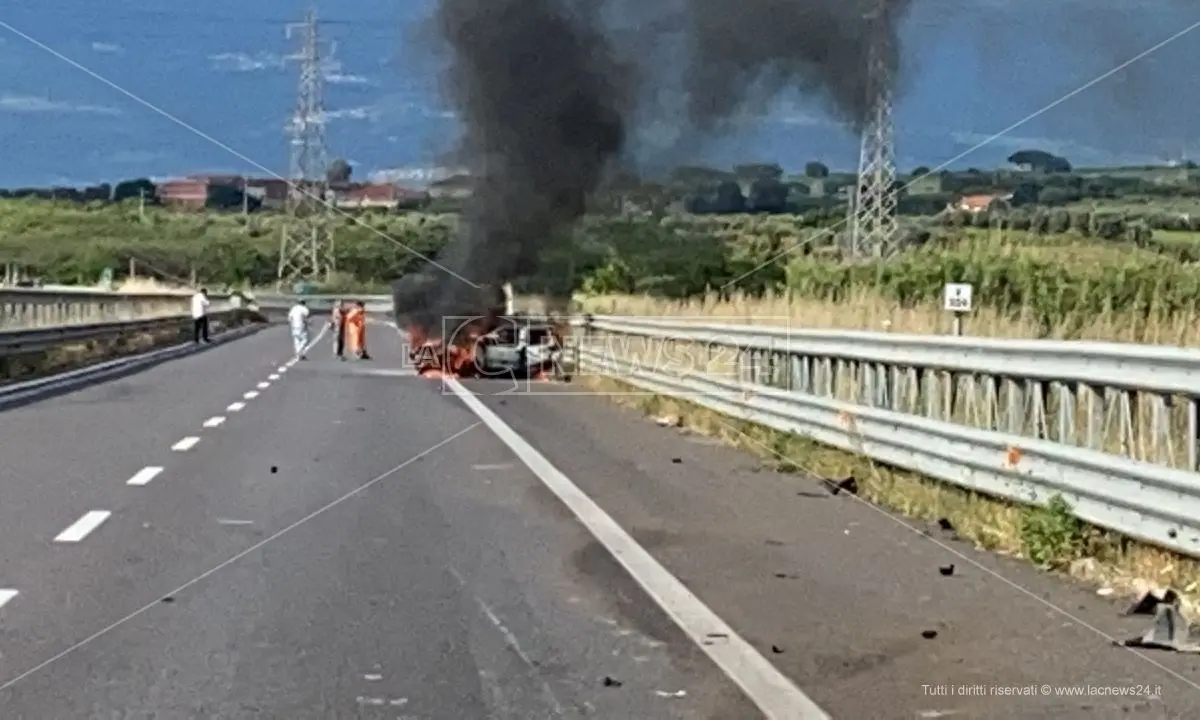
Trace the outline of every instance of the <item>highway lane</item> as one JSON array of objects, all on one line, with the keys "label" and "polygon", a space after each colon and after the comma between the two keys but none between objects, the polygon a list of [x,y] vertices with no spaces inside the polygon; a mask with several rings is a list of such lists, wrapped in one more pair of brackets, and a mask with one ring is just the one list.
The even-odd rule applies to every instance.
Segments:
[{"label": "highway lane", "polygon": [[[286,352],[286,332],[271,329],[186,368],[172,363],[120,382],[124,390],[103,385],[23,409],[42,429],[27,433],[5,480],[24,512],[0,511],[0,546],[5,547],[1,582],[21,591],[0,613],[0,715],[6,718],[264,718],[546,718],[559,717],[750,718],[760,716],[741,693],[608,559],[592,551],[591,537],[546,492],[540,481],[458,400],[386,363],[335,363],[322,348],[283,374],[275,365]],[[57,543],[53,537],[92,509],[113,513],[77,542]],[[81,435],[77,453],[67,443],[42,446],[61,426]],[[140,464],[164,467],[145,485],[125,485]],[[374,337],[376,357],[398,357],[395,336]],[[185,452],[169,451],[174,440],[191,435],[202,439]],[[176,389],[183,379],[208,389],[200,399]],[[239,412],[221,414],[229,402],[246,402]],[[146,429],[141,439],[114,421]],[[204,420],[218,416],[226,421],[205,429]],[[67,417],[92,412],[91,423]],[[0,423],[24,424],[4,412]]]},{"label": "highway lane", "polygon": [[[764,470],[755,457],[728,449],[710,439],[657,425],[575,385],[511,383],[466,383],[482,401],[620,523],[709,606],[763,652],[834,718],[1200,718],[1200,658],[1113,647],[1109,640],[1140,636],[1148,619],[1118,617],[1127,603],[1100,598],[1091,590],[1038,571],[1020,561],[1001,558],[945,537],[934,526],[926,537],[897,518],[847,496],[833,497],[811,479]],[[1133,687],[1120,697],[1063,697],[1060,688],[1110,688]],[[991,695],[990,687],[1035,688],[1033,697]],[[953,576],[941,576],[939,567],[954,563]]]}]

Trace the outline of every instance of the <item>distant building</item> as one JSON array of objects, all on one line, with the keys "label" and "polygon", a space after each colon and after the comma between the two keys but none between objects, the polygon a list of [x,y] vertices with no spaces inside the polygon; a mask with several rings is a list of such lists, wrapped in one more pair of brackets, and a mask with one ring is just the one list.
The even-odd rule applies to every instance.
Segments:
[{"label": "distant building", "polygon": [[460,199],[467,198],[472,195],[471,180],[470,176],[466,174],[458,174],[430,184],[427,192],[432,199]]},{"label": "distant building", "polygon": [[289,190],[289,184],[286,180],[275,178],[247,178],[244,189],[240,182],[234,186],[245,191],[247,195],[258,200],[263,208],[280,209],[285,205]]},{"label": "distant building", "polygon": [[287,198],[289,185],[288,181],[276,178],[249,177],[231,174],[194,174],[186,177],[169,180],[158,184],[156,191],[157,198],[165,205],[197,210],[206,207],[214,192],[222,189],[241,191],[258,201],[261,207],[276,209],[283,207]]},{"label": "distant building", "polygon": [[995,205],[1007,205],[1014,195],[1010,194],[982,194],[966,195],[960,198],[956,203],[950,207],[954,210],[963,211],[975,214],[991,209]]},{"label": "distant building", "polygon": [[182,178],[159,183],[156,187],[156,197],[164,205],[196,210],[203,209],[207,204],[211,182],[206,178]]},{"label": "distant building", "polygon": [[429,195],[423,192],[411,190],[390,183],[388,184],[366,184],[350,186],[335,192],[335,204],[340,209],[377,209],[396,210],[402,208],[422,206],[429,199]]}]

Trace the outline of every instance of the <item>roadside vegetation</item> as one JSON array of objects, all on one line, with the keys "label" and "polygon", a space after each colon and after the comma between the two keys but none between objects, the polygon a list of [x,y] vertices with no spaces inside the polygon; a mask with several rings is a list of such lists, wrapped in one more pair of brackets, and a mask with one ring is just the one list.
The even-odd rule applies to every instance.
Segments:
[{"label": "roadside vegetation", "polygon": [[[663,315],[697,314],[781,321],[808,327],[839,327],[926,333],[947,331],[949,320],[940,303],[945,282],[974,283],[977,311],[966,321],[969,335],[1079,338],[1194,345],[1200,308],[1200,231],[1150,229],[1144,224],[1099,213],[1068,215],[1052,212],[964,217],[952,213],[908,223],[909,244],[892,259],[852,263],[842,259],[822,217],[794,215],[595,215],[577,229],[575,257],[547,258],[540,276],[520,279],[517,289],[528,294],[575,292],[581,307],[590,311]],[[151,206],[140,212],[136,203],[94,205],[30,199],[0,201],[0,258],[49,283],[92,285],[108,269],[118,283],[133,273],[166,281],[197,281],[216,288],[255,288],[274,284],[282,218],[272,214],[179,213]],[[371,213],[333,218],[338,273],[326,291],[385,292],[390,280],[416,270],[423,262],[405,247],[434,257],[455,230],[457,215]]]}]

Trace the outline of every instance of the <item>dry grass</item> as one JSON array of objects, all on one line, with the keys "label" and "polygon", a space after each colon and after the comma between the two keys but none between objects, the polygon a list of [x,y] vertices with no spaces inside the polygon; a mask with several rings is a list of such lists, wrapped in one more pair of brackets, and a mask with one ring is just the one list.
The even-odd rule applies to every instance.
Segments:
[{"label": "dry grass", "polygon": [[[1040,540],[1032,528],[1040,521],[1055,521],[1043,510],[1020,506],[876,463],[869,458],[822,446],[810,440],[730,418],[689,402],[658,396],[620,394],[635,389],[606,377],[582,375],[578,380],[591,389],[609,393],[613,400],[656,418],[669,418],[687,430],[713,437],[758,456],[776,470],[839,480],[853,475],[860,487],[858,497],[924,523],[948,519],[960,537],[999,554],[1026,558],[1043,548],[1034,547]],[[1132,596],[1171,587],[1181,594],[1183,611],[1192,618],[1200,617],[1200,562],[1161,549],[1131,542],[1099,529],[1084,526],[1079,529],[1078,545],[1055,555],[1046,566],[1085,582],[1112,589],[1115,593]]]},{"label": "dry grass", "polygon": [[117,292],[136,294],[153,294],[168,293],[191,294],[194,290],[179,283],[171,283],[148,277],[134,277],[125,280],[117,284],[114,288]]},{"label": "dry grass", "polygon": [[[707,317],[715,321],[787,325],[794,328],[857,330],[920,334],[946,334],[952,331],[952,317],[938,304],[928,303],[906,308],[868,291],[859,290],[847,299],[837,302],[811,298],[770,296],[759,298],[735,295],[725,302],[715,295],[684,301],[672,301],[650,296],[602,296],[580,297],[576,300],[583,311],[599,314],[669,317]],[[1051,333],[1051,337],[1124,342],[1145,342],[1200,348],[1200,318],[1184,314],[1145,318],[1097,307],[1089,317],[1079,318],[1069,331],[1065,327]],[[1008,314],[983,306],[964,318],[964,334],[983,337],[1022,338],[1037,337],[1041,330],[1031,311]]]}]

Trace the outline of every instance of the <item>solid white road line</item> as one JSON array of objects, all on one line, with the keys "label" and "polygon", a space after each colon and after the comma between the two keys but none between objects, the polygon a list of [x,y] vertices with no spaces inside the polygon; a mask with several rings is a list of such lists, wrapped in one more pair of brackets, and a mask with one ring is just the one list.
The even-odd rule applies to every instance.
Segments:
[{"label": "solid white road line", "polygon": [[270,383],[268,382],[261,382],[256,385],[260,389],[265,389],[270,387]]},{"label": "solid white road line", "polygon": [[647,593],[747,696],[770,720],[830,720],[829,715],[718,616],[642,547],[601,508],[550,462],[455,379],[448,379],[444,382],[488,428],[574,513],[577,518]]},{"label": "solid white road line", "polygon": [[416,370],[412,368],[404,369],[377,369],[361,370],[355,369],[350,372],[356,375],[388,377],[414,377],[418,374]]},{"label": "solid white road line", "polygon": [[279,380],[280,379],[280,375],[276,373],[275,373],[268,375],[268,380],[273,381]]},{"label": "solid white road line", "polygon": [[190,436],[182,439],[172,446],[171,449],[177,452],[181,452],[189,450],[199,443],[200,438],[196,436]]},{"label": "solid white road line", "polygon": [[133,486],[145,486],[164,470],[164,467],[152,466],[148,466],[141,469],[128,480],[126,484]]},{"label": "solid white road line", "polygon": [[0,608],[2,608],[9,602],[19,594],[17,590],[11,589],[0,589]]},{"label": "solid white road line", "polygon": [[219,426],[225,422],[226,418],[222,416],[215,416],[210,418],[203,423],[203,427],[208,428],[214,428]]},{"label": "solid white road line", "polygon": [[235,402],[231,404],[225,409],[229,412],[238,412],[245,408],[245,403],[241,402]]},{"label": "solid white road line", "polygon": [[108,511],[93,510],[87,513],[77,521],[54,538],[55,542],[72,543],[81,541],[108,519],[112,513]]},{"label": "solid white road line", "polygon": [[256,391],[250,391],[243,394],[244,399],[251,400],[258,397],[259,393]]}]

